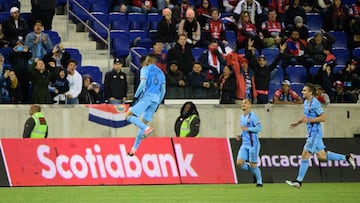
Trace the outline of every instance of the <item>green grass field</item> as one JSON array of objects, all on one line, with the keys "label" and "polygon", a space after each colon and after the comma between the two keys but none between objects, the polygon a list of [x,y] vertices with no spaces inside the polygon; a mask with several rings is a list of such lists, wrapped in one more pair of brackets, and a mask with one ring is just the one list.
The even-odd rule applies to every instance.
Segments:
[{"label": "green grass field", "polygon": [[256,188],[254,184],[203,185],[159,185],[137,186],[84,186],[62,187],[26,187],[0,188],[0,203],[21,202],[34,203],[81,202],[87,203],[90,202],[130,202],[137,203],[141,202],[152,203],[190,202],[203,203],[210,203],[214,202],[219,203],[246,202],[273,202],[280,203],[295,202],[318,203],[322,202],[351,203],[360,202],[360,183],[305,183],[301,189],[293,188],[288,186],[285,184],[264,184],[264,188]]}]

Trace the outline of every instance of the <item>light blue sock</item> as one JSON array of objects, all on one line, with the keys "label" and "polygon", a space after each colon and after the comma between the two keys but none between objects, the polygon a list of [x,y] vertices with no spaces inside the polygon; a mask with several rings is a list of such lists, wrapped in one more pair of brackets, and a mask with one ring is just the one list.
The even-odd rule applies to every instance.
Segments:
[{"label": "light blue sock", "polygon": [[304,178],[306,173],[309,166],[309,160],[307,159],[302,159],[301,161],[301,165],[300,165],[298,173],[298,178],[297,176],[296,180],[302,182]]},{"label": "light blue sock", "polygon": [[250,164],[244,163],[240,168],[243,170],[247,171],[252,172],[251,169],[252,168],[248,165]]},{"label": "light blue sock", "polygon": [[142,130],[144,130],[148,127],[136,116],[129,116],[127,119],[128,121],[136,126]]},{"label": "light blue sock", "polygon": [[261,171],[259,167],[257,166],[254,168],[250,168],[252,173],[254,174],[252,175],[255,175],[257,182],[257,184],[262,184],[262,180]]},{"label": "light blue sock", "polygon": [[328,151],[327,154],[327,160],[346,160],[346,156],[342,154],[339,154],[334,152]]},{"label": "light blue sock", "polygon": [[139,130],[136,136],[134,144],[132,148],[136,150],[137,150],[139,146],[142,139],[142,136],[144,132],[144,130],[139,129]]}]

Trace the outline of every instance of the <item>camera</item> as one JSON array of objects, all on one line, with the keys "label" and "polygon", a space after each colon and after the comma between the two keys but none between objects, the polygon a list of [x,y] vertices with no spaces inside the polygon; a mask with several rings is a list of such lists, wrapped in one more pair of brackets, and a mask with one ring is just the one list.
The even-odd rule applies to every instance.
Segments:
[{"label": "camera", "polygon": [[16,49],[16,51],[23,51],[24,49],[24,47],[22,46],[17,46]]},{"label": "camera", "polygon": [[343,86],[344,85],[346,87],[351,87],[352,86],[351,82],[344,82]]}]

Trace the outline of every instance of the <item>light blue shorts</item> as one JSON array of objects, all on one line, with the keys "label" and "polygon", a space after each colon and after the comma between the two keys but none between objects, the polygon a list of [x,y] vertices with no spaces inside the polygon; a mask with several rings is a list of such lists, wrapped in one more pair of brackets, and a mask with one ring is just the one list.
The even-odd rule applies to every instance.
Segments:
[{"label": "light blue shorts", "polygon": [[238,152],[237,158],[238,160],[240,159],[253,163],[257,163],[258,161],[259,154],[260,150],[260,144],[258,144],[251,147],[252,146],[247,146],[241,145],[241,146]]},{"label": "light blue shorts", "polygon": [[303,149],[313,154],[318,152],[326,148],[326,147],[323,142],[322,138],[318,138],[311,136],[306,139],[306,142]]},{"label": "light blue shorts", "polygon": [[130,108],[130,111],[135,115],[139,117],[142,115],[143,120],[150,122],[152,121],[152,118],[159,104],[156,103],[145,97],[146,98],[141,98],[134,106]]}]

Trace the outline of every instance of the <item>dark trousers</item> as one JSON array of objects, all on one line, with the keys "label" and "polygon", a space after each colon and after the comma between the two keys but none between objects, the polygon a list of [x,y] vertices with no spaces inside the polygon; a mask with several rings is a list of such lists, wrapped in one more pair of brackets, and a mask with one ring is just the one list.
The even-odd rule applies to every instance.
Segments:
[{"label": "dark trousers", "polygon": [[257,97],[257,104],[267,104],[268,102],[268,95],[262,94],[258,94]]},{"label": "dark trousers", "polygon": [[34,26],[36,21],[39,20],[41,21],[43,26],[44,26],[44,30],[51,30],[52,28],[52,23],[55,12],[55,9],[40,10],[38,9],[33,8],[31,11],[32,12],[31,17],[31,23],[32,29]]}]

